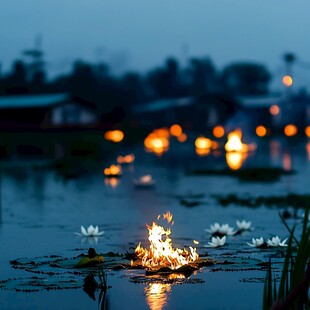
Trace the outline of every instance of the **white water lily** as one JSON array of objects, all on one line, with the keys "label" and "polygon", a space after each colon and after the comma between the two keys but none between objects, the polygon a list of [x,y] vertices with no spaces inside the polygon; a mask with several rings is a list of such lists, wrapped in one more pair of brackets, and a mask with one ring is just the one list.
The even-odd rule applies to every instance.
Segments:
[{"label": "white water lily", "polygon": [[212,225],[210,225],[210,229],[205,229],[205,230],[213,235],[217,235],[221,236],[232,235],[235,233],[234,229],[227,224],[220,225],[219,223],[215,223]]},{"label": "white water lily", "polygon": [[270,239],[267,240],[267,244],[270,246],[275,247],[279,247],[277,246],[285,247],[289,245],[286,244],[287,238],[285,239],[281,242],[281,239],[277,236],[273,237],[272,237],[271,241]]},{"label": "white water lily", "polygon": [[248,245],[252,247],[262,247],[260,246],[264,245],[264,241],[262,237],[258,238],[252,238],[252,243],[249,243],[247,242]]},{"label": "white water lily", "polygon": [[212,237],[212,238],[211,242],[208,242],[209,246],[206,247],[219,247],[224,245],[226,241],[226,236],[221,237],[223,238],[217,237]]},{"label": "white water lily", "polygon": [[96,237],[100,236],[104,234],[104,231],[101,231],[100,233],[98,226],[96,226],[90,225],[87,229],[83,226],[81,226],[81,233],[75,233],[80,236],[91,237]]},{"label": "white water lily", "polygon": [[237,220],[236,223],[237,226],[239,231],[243,231],[250,230],[251,228],[251,226],[252,222],[250,221],[246,222],[248,221],[243,220],[241,221]]}]

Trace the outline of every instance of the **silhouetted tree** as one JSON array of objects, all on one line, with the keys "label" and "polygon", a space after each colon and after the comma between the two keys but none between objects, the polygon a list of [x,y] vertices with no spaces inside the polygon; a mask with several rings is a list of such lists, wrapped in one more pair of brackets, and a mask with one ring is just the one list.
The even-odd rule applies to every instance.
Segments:
[{"label": "silhouetted tree", "polygon": [[236,63],[238,64],[233,64],[225,68],[222,74],[221,79],[224,90],[225,90],[235,95],[255,95],[264,94],[268,93],[268,88],[271,76],[267,69],[263,65],[252,63]]},{"label": "silhouetted tree", "polygon": [[95,86],[95,78],[91,65],[86,63],[82,61],[76,61],[73,65],[73,69],[71,75],[69,85],[70,90],[69,88],[70,93],[74,96],[78,96],[84,99],[88,99],[92,98],[93,90]]},{"label": "silhouetted tree", "polygon": [[190,77],[190,93],[195,96],[199,96],[207,92],[211,91],[215,89],[216,81],[216,70],[213,64],[209,58],[192,58],[190,61],[189,73]]},{"label": "silhouetted tree", "polygon": [[7,77],[3,79],[2,84],[3,92],[7,94],[21,94],[28,93],[27,76],[27,70],[25,65],[22,61],[18,60],[13,63],[12,70]]},{"label": "silhouetted tree", "polygon": [[146,83],[147,91],[153,99],[160,98],[171,98],[176,97],[183,96],[185,92],[184,85],[182,77],[182,73],[179,67],[178,61],[173,58],[168,58],[165,63],[165,66],[162,68],[157,68],[148,73],[146,77]]}]

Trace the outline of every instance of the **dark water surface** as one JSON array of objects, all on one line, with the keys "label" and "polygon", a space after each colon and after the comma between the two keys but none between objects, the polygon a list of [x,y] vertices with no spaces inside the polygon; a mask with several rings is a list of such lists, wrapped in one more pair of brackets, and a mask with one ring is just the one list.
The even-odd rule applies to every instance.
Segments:
[{"label": "dark water surface", "polygon": [[[26,161],[2,162],[1,170],[0,242],[1,246],[0,265],[0,281],[9,278],[32,276],[24,271],[14,270],[10,265],[9,261],[16,258],[26,257],[30,258],[54,254],[71,257],[86,251],[90,246],[95,247],[99,253],[132,251],[140,240],[146,246],[147,234],[145,223],[151,224],[159,214],[170,210],[174,216],[175,224],[172,229],[172,237],[174,246],[182,247],[192,245],[192,239],[199,240],[198,252],[217,256],[239,250],[245,252],[244,257],[268,260],[268,255],[256,249],[252,251],[246,244],[253,237],[269,238],[278,234],[280,238],[288,238],[288,233],[280,221],[277,207],[269,208],[262,206],[258,208],[249,208],[236,205],[220,206],[213,196],[233,193],[250,197],[284,195],[290,193],[309,194],[309,177],[310,167],[305,140],[295,144],[284,141],[267,141],[258,145],[257,152],[246,159],[244,165],[292,168],[297,173],[290,175],[283,175],[275,182],[244,182],[235,177],[214,175],[204,176],[187,175],[184,170],[190,168],[192,163],[209,167],[214,167],[219,164],[226,168],[225,156],[198,158],[184,146],[178,146],[177,152],[172,150],[160,158],[139,148],[131,150],[137,156],[134,165],[124,167],[124,173],[115,187],[108,184],[102,173],[103,167],[109,164],[104,162],[99,170],[74,179],[65,179],[53,170],[33,168],[46,165],[41,161],[32,162]],[[246,279],[265,278],[265,271],[211,272],[206,266],[190,278],[200,279],[202,283],[173,285],[156,283],[136,284],[130,281],[131,277],[143,275],[143,271],[127,270],[108,272],[108,284],[112,286],[108,292],[108,309],[261,309],[263,293],[263,283],[259,281],[246,281]],[[98,293],[95,302],[83,292],[82,287],[78,289],[27,293],[10,290],[0,290],[1,309],[98,309]],[[204,247],[211,237],[203,230],[215,222],[236,227],[236,220],[251,220],[254,230],[239,236],[230,237],[224,248],[210,249]],[[92,224],[97,225],[106,233],[97,240],[75,236],[74,232],[79,232],[81,225],[88,226]],[[156,187],[149,190],[137,190],[133,185],[133,179],[143,174],[151,174],[157,181]],[[190,194],[204,194],[199,201],[200,205],[191,208],[184,206],[176,196]]]}]

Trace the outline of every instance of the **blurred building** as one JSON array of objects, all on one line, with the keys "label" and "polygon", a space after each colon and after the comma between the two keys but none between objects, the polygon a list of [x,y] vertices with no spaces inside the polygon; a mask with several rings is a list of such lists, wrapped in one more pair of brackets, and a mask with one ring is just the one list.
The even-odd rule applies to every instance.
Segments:
[{"label": "blurred building", "polygon": [[0,97],[0,130],[30,130],[63,129],[74,127],[82,128],[83,127],[95,127],[98,123],[98,117],[94,106],[88,103],[75,100],[68,94],[64,93],[59,94],[22,95],[14,96],[4,96]]}]

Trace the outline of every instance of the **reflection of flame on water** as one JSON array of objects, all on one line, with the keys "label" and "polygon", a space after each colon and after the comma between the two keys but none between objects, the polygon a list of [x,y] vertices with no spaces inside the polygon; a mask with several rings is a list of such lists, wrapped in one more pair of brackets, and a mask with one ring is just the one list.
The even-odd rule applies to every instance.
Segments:
[{"label": "reflection of flame on water", "polygon": [[145,291],[147,303],[150,309],[153,310],[159,310],[163,309],[166,304],[167,304],[168,298],[167,294],[171,292],[171,284],[154,283],[150,283],[146,288],[145,286]]},{"label": "reflection of flame on water", "polygon": [[116,188],[119,183],[119,179],[114,177],[110,177],[112,178],[105,178],[104,183],[105,181],[105,184],[112,187],[112,188]]},{"label": "reflection of flame on water", "polygon": [[286,171],[291,171],[292,166],[291,161],[291,154],[287,152],[286,151],[283,155],[283,169]]},{"label": "reflection of flame on water", "polygon": [[[167,303],[169,298],[168,294],[171,293],[171,288],[172,284],[166,283],[149,283],[147,287],[145,287],[144,291],[145,291],[147,302],[148,305],[151,310],[160,310],[164,308]],[[185,276],[181,274],[171,274],[166,278],[169,280],[185,279]]]},{"label": "reflection of flame on water", "polygon": [[310,142],[307,142],[306,146],[307,152],[307,156],[309,162],[310,160]]},{"label": "reflection of flame on water", "polygon": [[[189,247],[189,250],[176,248],[175,250],[172,245],[172,240],[170,237],[171,231],[169,228],[165,230],[163,227],[154,222],[153,222],[152,226],[146,225],[149,232],[149,235],[148,239],[150,243],[150,248],[148,249],[142,247],[140,242],[135,250],[136,256],[142,260],[142,266],[152,269],[158,269],[162,267],[168,267],[173,270],[177,269],[192,262],[196,261],[199,257],[198,253],[196,252],[196,248]],[[169,211],[165,214],[163,214],[163,218],[173,225],[172,215]],[[161,217],[159,215],[158,219]]]},{"label": "reflection of flame on water", "polygon": [[270,144],[270,148],[271,156],[274,160],[275,159],[279,158],[280,150],[280,143],[277,141],[271,141]]},{"label": "reflection of flame on water", "polygon": [[230,152],[226,153],[226,160],[229,167],[230,168],[233,170],[237,170],[241,168],[243,163],[247,156],[246,153],[238,152]]}]

